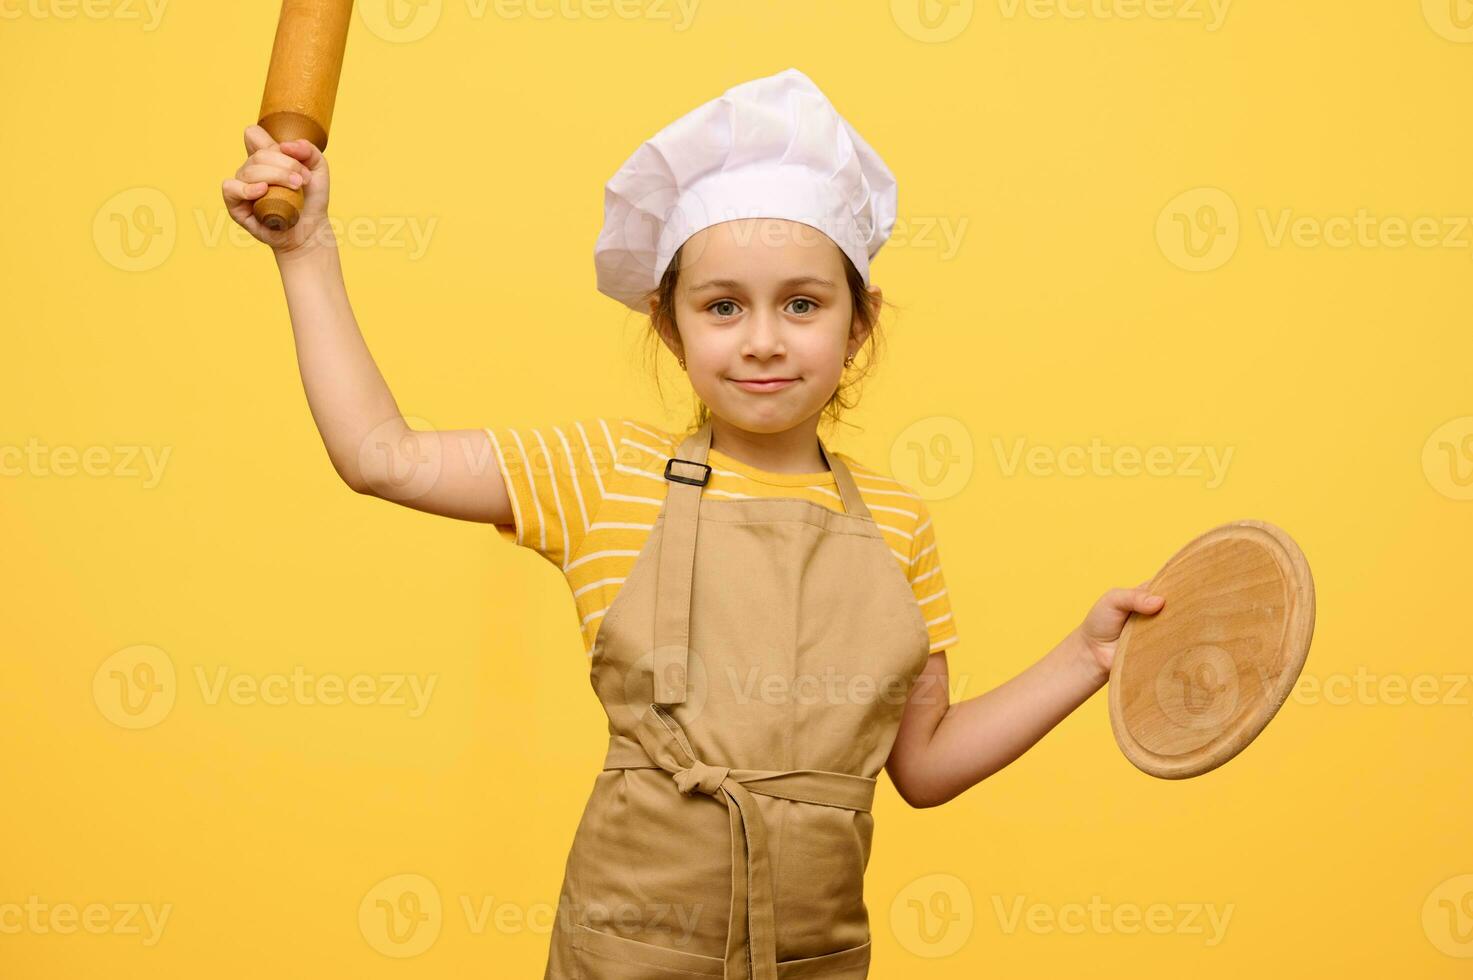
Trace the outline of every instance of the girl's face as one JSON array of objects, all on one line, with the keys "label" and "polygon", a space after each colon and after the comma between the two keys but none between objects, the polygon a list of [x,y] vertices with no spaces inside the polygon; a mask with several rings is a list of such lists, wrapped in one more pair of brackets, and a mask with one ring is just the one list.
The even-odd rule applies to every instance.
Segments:
[{"label": "girl's face", "polygon": [[716,416],[751,433],[779,433],[817,418],[838,386],[845,358],[859,351],[869,333],[854,316],[842,253],[830,238],[811,226],[781,219],[756,218],[721,223],[699,231],[684,244],[674,306],[679,342],[671,347],[684,361],[695,392]]}]

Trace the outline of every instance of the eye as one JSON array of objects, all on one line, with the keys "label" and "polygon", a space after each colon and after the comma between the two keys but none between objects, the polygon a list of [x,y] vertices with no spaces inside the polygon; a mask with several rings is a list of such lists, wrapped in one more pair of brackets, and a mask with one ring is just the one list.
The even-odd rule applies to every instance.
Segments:
[{"label": "eye", "polygon": [[[735,301],[728,299],[723,299],[714,302],[705,308],[708,312],[712,312],[723,318],[735,315],[738,307]],[[811,315],[818,307],[817,302],[805,297],[799,297],[790,301],[789,306],[791,307],[795,304],[804,304],[801,308],[793,310],[796,315],[806,317]]]}]

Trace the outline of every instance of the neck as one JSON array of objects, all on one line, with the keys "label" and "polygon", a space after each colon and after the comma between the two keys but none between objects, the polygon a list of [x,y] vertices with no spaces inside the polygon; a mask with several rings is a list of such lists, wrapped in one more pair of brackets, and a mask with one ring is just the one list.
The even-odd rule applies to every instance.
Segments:
[{"label": "neck", "polygon": [[828,469],[821,452],[817,432],[817,415],[786,431],[767,433],[752,432],[733,425],[713,415],[711,419],[712,432],[711,449],[755,468],[775,473],[796,474],[822,472]]}]

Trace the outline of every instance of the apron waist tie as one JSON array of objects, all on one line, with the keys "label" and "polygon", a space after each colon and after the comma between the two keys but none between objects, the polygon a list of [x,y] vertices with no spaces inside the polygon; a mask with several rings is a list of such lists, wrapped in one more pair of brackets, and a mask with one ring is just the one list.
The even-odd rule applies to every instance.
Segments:
[{"label": "apron waist tie", "polygon": [[656,768],[671,773],[682,795],[698,791],[725,803],[729,816],[732,846],[732,887],[724,973],[727,980],[778,980],[772,884],[764,822],[751,793],[859,811],[871,810],[876,779],[849,774],[811,769],[780,771],[730,768],[710,764],[696,757],[682,728],[662,705],[651,703],[639,722],[637,741],[618,734],[611,735],[603,769]]}]

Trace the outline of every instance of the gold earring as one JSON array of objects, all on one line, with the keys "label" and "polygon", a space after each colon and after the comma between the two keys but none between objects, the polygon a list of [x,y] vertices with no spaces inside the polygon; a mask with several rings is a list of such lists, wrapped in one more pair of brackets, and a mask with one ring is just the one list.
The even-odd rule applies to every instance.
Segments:
[{"label": "gold earring", "polygon": [[844,361],[844,366],[848,367],[852,365],[855,356],[851,354],[846,357]]},{"label": "gold earring", "polygon": [[678,362],[682,370],[684,370],[686,366],[686,363],[683,357],[678,357]]}]

